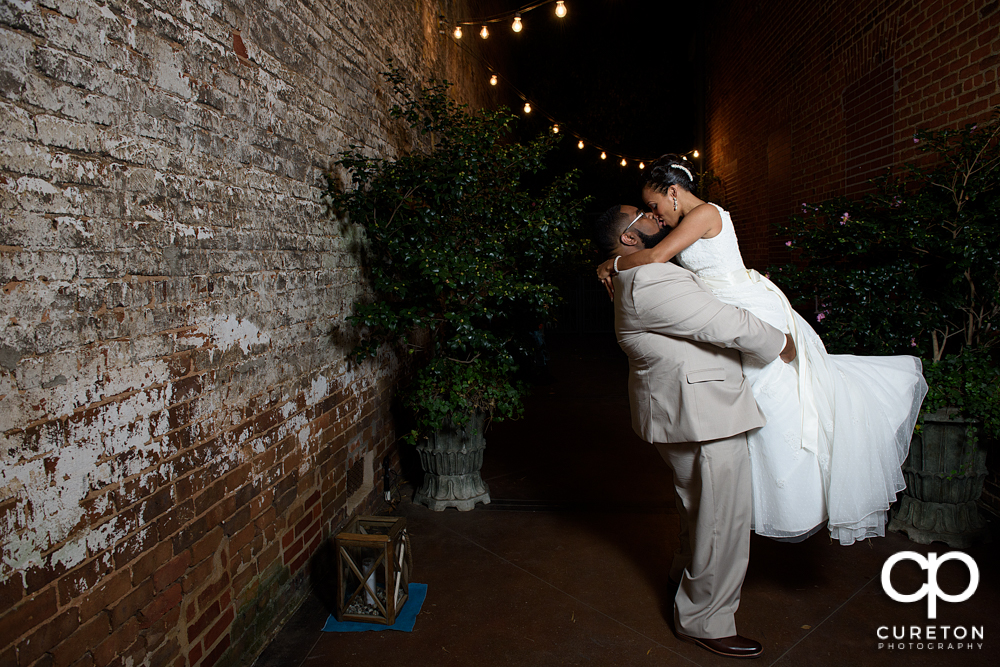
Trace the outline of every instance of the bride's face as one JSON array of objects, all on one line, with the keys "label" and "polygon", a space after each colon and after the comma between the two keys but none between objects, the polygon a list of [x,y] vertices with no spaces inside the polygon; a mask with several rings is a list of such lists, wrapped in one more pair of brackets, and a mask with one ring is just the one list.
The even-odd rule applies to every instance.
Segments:
[{"label": "bride's face", "polygon": [[674,210],[673,201],[666,193],[662,193],[647,186],[642,190],[642,198],[644,203],[651,212],[658,220],[662,226],[676,227],[679,221],[679,217],[678,212]]}]

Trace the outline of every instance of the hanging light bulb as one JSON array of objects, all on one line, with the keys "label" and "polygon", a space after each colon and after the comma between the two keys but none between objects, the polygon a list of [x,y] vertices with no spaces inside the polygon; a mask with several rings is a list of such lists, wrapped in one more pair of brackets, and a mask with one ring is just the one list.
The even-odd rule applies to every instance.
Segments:
[{"label": "hanging light bulb", "polygon": [[700,157],[699,156],[699,154],[698,150],[695,150],[693,153],[693,157],[696,158]]},{"label": "hanging light bulb", "polygon": [[524,112],[527,114],[531,113],[532,109],[530,103],[531,102],[526,102],[524,106]]},{"label": "hanging light bulb", "polygon": [[515,16],[512,26],[512,29],[515,33],[519,33],[522,29],[521,15],[518,12]]},{"label": "hanging light bulb", "polygon": [[639,165],[639,169],[642,170],[645,168],[644,162],[640,162]]},{"label": "hanging light bulb", "polygon": [[461,39],[463,35],[463,33],[462,29],[460,25],[457,25],[454,30],[453,35],[455,39]]},{"label": "hanging light bulb", "polygon": [[552,132],[558,134],[560,130],[558,124],[554,124],[552,130]]},{"label": "hanging light bulb", "polygon": [[627,166],[627,162],[626,159],[623,158],[620,163],[622,167],[626,167]]},{"label": "hanging light bulb", "polygon": [[490,79],[490,84],[495,87],[498,83],[498,78],[496,74],[493,74]]},{"label": "hanging light bulb", "polygon": [[556,17],[562,18],[566,16],[567,10],[564,0],[558,0],[556,4],[555,13]]},{"label": "hanging light bulb", "polygon": [[577,143],[578,149],[583,149],[584,147],[584,142],[581,140]]},{"label": "hanging light bulb", "polygon": [[607,158],[606,153],[602,151],[600,158],[603,160]]},{"label": "hanging light bulb", "polygon": [[487,28],[487,26],[483,25],[481,30],[479,34],[481,38],[485,40],[489,37],[489,32]]}]

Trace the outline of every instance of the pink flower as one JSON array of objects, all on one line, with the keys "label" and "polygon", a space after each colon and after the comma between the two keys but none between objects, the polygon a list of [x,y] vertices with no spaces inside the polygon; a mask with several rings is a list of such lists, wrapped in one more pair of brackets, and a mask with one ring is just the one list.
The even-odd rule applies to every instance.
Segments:
[{"label": "pink flower", "polygon": [[919,140],[915,135],[913,140],[915,144],[920,142],[919,141]]},{"label": "pink flower", "polygon": [[824,312],[819,312],[821,313],[817,313],[816,318],[817,322],[821,322],[826,317],[826,313]]},{"label": "pink flower", "polygon": [[916,347],[917,345],[917,344],[914,338],[911,338],[910,346],[912,347]]},{"label": "pink flower", "polygon": [[792,245],[792,241],[786,241],[785,245],[789,247],[793,246]]},{"label": "pink flower", "polygon": [[849,213],[845,212],[842,217],[840,223],[842,225],[844,225],[849,219]]}]

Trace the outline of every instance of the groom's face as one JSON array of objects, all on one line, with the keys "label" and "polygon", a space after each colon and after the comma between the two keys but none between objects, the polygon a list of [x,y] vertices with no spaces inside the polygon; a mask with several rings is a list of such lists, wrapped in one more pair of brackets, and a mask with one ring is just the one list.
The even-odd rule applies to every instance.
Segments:
[{"label": "groom's face", "polygon": [[651,234],[647,234],[637,229],[635,230],[644,248],[650,248],[656,245],[667,235],[672,231],[672,227],[664,227],[660,228],[657,226],[657,231]]},{"label": "groom's face", "polygon": [[[639,240],[643,248],[651,248],[658,243],[663,240],[663,237],[670,233],[670,227],[661,227],[659,222],[654,215],[647,213],[631,224],[633,225],[625,230],[634,233]],[[628,212],[631,218],[637,216],[642,212],[630,205],[627,209],[623,207],[621,212]]]}]

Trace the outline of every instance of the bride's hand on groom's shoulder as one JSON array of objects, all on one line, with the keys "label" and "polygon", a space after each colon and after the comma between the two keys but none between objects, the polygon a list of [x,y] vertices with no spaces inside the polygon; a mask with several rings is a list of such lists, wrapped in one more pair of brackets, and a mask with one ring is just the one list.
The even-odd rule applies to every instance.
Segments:
[{"label": "bride's hand on groom's shoulder", "polygon": [[598,280],[602,282],[607,292],[610,299],[613,300],[614,296],[614,287],[612,277],[616,273],[614,270],[614,259],[609,259],[601,264],[597,269]]},{"label": "bride's hand on groom's shoulder", "polygon": [[597,269],[597,275],[599,280],[604,281],[616,273],[614,269],[614,259],[609,259],[599,265]]}]

